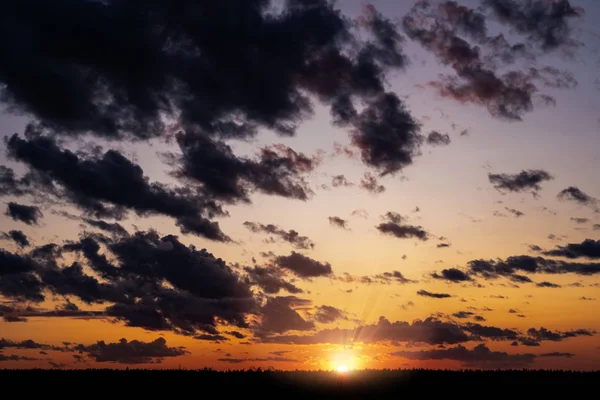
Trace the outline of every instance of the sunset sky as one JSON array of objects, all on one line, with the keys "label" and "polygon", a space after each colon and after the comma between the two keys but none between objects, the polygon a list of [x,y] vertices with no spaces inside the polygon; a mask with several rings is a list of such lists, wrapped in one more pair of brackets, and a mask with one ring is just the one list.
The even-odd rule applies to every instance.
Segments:
[{"label": "sunset sky", "polygon": [[278,369],[451,368],[539,368],[591,370],[600,368],[600,193],[600,72],[600,3],[595,0],[328,1],[324,0],[173,1],[109,0],[22,0],[0,4],[0,125],[3,138],[0,163],[0,368],[274,368]]}]

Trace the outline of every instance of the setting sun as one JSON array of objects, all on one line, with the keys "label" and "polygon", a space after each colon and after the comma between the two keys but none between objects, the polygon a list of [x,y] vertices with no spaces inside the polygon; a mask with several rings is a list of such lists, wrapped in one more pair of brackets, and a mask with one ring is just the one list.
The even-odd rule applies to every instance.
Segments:
[{"label": "setting sun", "polygon": [[349,369],[348,366],[344,365],[339,365],[337,368],[337,372],[341,373],[345,373],[348,372]]}]

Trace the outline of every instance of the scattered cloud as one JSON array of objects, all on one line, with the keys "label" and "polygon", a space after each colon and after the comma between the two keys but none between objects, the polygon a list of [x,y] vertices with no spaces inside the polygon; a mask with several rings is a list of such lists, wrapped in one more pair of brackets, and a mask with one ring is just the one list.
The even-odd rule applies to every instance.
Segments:
[{"label": "scattered cloud", "polygon": [[343,229],[348,230],[348,221],[336,216],[329,216],[328,219],[331,226],[337,227]]},{"label": "scattered cloud", "polygon": [[497,174],[489,173],[488,176],[489,181],[498,191],[519,192],[531,191],[534,197],[538,197],[542,182],[552,180],[553,178],[546,170],[524,170],[516,174]]},{"label": "scattered cloud", "polygon": [[386,221],[376,226],[376,229],[383,234],[393,236],[400,239],[417,238],[422,241],[428,240],[430,235],[420,226],[404,224],[402,222],[404,218],[398,214],[393,212],[388,212],[382,217]]},{"label": "scattered cloud", "polygon": [[273,259],[273,264],[280,268],[288,270],[297,276],[306,279],[326,276],[330,276],[333,273],[331,265],[327,263],[320,262],[302,254],[292,251],[290,255],[286,256],[278,256]]},{"label": "scattered cloud", "polygon": [[577,203],[588,207],[595,211],[600,211],[598,206],[599,202],[596,198],[590,196],[578,188],[573,186],[571,186],[557,193],[557,198],[562,201],[569,201]]},{"label": "scattered cloud", "polygon": [[38,206],[30,206],[17,203],[13,202],[8,202],[6,211],[5,215],[13,219],[13,220],[22,222],[28,225],[36,225],[43,218],[43,214]]},{"label": "scattered cloud", "polygon": [[281,241],[286,242],[298,249],[305,249],[303,250],[313,249],[315,245],[307,236],[301,236],[296,230],[289,230],[287,231],[273,224],[264,224],[246,221],[242,224],[253,233],[262,233],[271,235],[271,241],[275,241],[274,237],[277,237]]},{"label": "scattered cloud", "polygon": [[600,259],[600,241],[595,241],[592,239],[586,239],[580,243],[570,243],[565,246],[558,246],[551,250],[543,252],[544,255],[559,257],[564,257],[572,259],[581,258],[596,259]]},{"label": "scattered cloud", "polygon": [[360,182],[360,187],[373,194],[380,194],[385,192],[386,188],[378,182],[377,178],[370,172],[366,172]]},{"label": "scattered cloud", "polygon": [[449,294],[445,293],[437,293],[431,292],[424,290],[419,290],[417,293],[417,295],[425,297],[435,298],[440,299],[453,297]]},{"label": "scattered cloud", "polygon": [[400,357],[412,360],[449,360],[458,361],[467,367],[471,367],[495,369],[500,368],[522,368],[531,366],[537,357],[572,357],[574,354],[566,353],[548,353],[543,355],[527,354],[510,354],[506,352],[496,351],[492,351],[484,344],[479,344],[470,350],[461,345],[451,348],[414,351],[400,351],[389,353],[393,356]]},{"label": "scattered cloud", "polygon": [[426,143],[433,146],[446,146],[450,144],[451,142],[450,136],[447,134],[443,134],[437,131],[431,131],[428,135],[426,139]]}]

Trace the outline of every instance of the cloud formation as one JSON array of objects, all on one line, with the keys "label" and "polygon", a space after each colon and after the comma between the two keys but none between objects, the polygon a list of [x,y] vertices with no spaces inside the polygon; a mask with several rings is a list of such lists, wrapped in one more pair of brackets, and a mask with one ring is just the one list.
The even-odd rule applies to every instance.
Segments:
[{"label": "cloud formation", "polygon": [[151,342],[146,342],[135,340],[128,341],[120,338],[119,342],[111,343],[107,343],[100,341],[91,345],[78,345],[74,347],[74,350],[87,356],[97,362],[112,362],[122,364],[137,364],[160,363],[165,357],[177,357],[182,356],[188,353],[183,347],[168,347],[164,338],[158,338]]},{"label": "cloud formation", "polygon": [[[496,36],[488,36],[487,16],[480,11],[460,5],[453,1],[446,1],[436,4],[426,1],[415,3],[410,12],[402,18],[404,31],[410,39],[416,41],[425,49],[434,54],[440,63],[453,69],[456,74],[443,76],[440,80],[428,83],[442,96],[463,103],[470,103],[484,106],[493,117],[511,121],[522,120],[523,114],[533,111],[534,97],[538,97],[546,103],[555,104],[555,99],[543,93],[539,93],[538,84],[550,87],[572,88],[577,83],[571,74],[549,67],[532,67],[522,70],[511,70],[500,72],[500,68],[514,63],[517,58],[534,58],[524,42],[510,46],[502,32]],[[497,16],[501,15],[500,21],[514,28],[515,24],[520,26],[517,32],[525,36],[525,42],[530,42],[537,45],[541,26],[545,24],[551,32],[559,26],[564,27],[564,38],[569,37],[568,23],[563,15],[552,15],[552,9],[548,2],[536,1],[537,12],[531,12],[520,9],[519,13],[500,12],[499,2],[492,7]],[[541,53],[552,50],[553,46],[541,46]],[[538,16],[550,14],[540,22]],[[531,28],[532,24],[540,28]]]},{"label": "cloud formation", "polygon": [[323,263],[297,252],[293,251],[287,256],[278,256],[273,259],[273,264],[280,268],[288,270],[297,276],[301,278],[307,279],[319,277],[328,276],[333,273],[332,266],[328,263]]},{"label": "cloud formation", "polygon": [[150,183],[140,166],[134,163],[115,150],[109,150],[101,154],[74,153],[60,148],[55,140],[49,137],[34,135],[24,139],[15,134],[8,139],[7,144],[8,153],[12,158],[26,163],[33,177],[28,182],[30,186],[35,186],[38,193],[43,193],[47,196],[69,201],[87,214],[96,218],[124,218],[128,210],[134,210],[139,216],[156,215],[164,215],[174,218],[183,233],[193,233],[215,241],[230,241],[229,237],[222,232],[218,224],[208,219],[216,215],[225,215],[220,207],[213,201],[205,198],[193,190],[181,187],[172,188],[160,183]]},{"label": "cloud formation", "polygon": [[445,293],[437,293],[431,292],[424,290],[418,290],[417,295],[425,297],[440,299],[453,297],[449,294]]},{"label": "cloud formation", "polygon": [[385,192],[386,188],[378,182],[377,178],[370,172],[366,172],[360,182],[360,187],[370,193],[375,194],[380,194]]},{"label": "cloud formation", "polygon": [[436,272],[432,273],[431,276],[436,279],[444,280],[452,282],[460,282],[471,281],[472,279],[470,276],[461,270],[456,268],[443,269],[439,274]]},{"label": "cloud formation", "polygon": [[0,238],[7,240],[11,240],[15,242],[20,248],[26,247],[30,245],[30,243],[27,237],[22,231],[18,230],[10,230],[9,232],[0,234]]},{"label": "cloud formation", "polygon": [[564,257],[572,259],[580,258],[595,259],[600,259],[600,241],[595,241],[592,239],[586,239],[580,243],[570,243],[565,246],[558,246],[554,249],[542,253],[545,255],[559,257]]},{"label": "cloud formation", "polygon": [[402,223],[404,218],[398,214],[393,212],[388,212],[382,217],[386,221],[376,226],[376,229],[383,234],[389,235],[401,239],[416,238],[422,241],[428,240],[430,235],[420,226],[416,226]]},{"label": "cloud formation", "polygon": [[270,266],[265,267],[256,266],[252,267],[244,267],[244,270],[247,274],[246,282],[251,285],[256,285],[262,289],[265,294],[276,294],[281,290],[285,290],[292,294],[296,294],[303,293],[304,291],[285,278],[286,278],[285,272],[279,268]]},{"label": "cloud formation", "polygon": [[315,321],[324,324],[332,323],[338,320],[344,320],[348,319],[346,312],[338,308],[332,306],[322,305],[317,307],[316,306],[316,311],[312,317]]},{"label": "cloud formation", "polygon": [[29,206],[13,202],[9,202],[7,205],[7,209],[5,215],[13,219],[13,220],[22,222],[28,225],[35,225],[39,222],[43,215],[39,207],[33,206]]},{"label": "cloud formation", "polygon": [[348,228],[348,221],[336,216],[330,216],[328,218],[330,225],[336,227],[347,230]]},{"label": "cloud formation", "polygon": [[495,174],[489,173],[488,176],[489,182],[493,184],[494,187],[500,191],[517,192],[531,191],[534,197],[538,197],[542,182],[551,180],[554,178],[547,171],[538,169],[536,170],[524,170],[516,174]]},{"label": "cloud formation", "polygon": [[[134,326],[156,331],[167,330],[186,335],[195,335],[198,331],[217,335],[217,322],[247,328],[246,315],[258,313],[258,305],[249,285],[222,260],[216,258],[209,252],[184,245],[173,235],[161,236],[152,231],[139,232],[127,237],[103,238],[105,253],[100,253],[101,247],[93,237],[84,237],[78,242],[67,243],[61,247],[52,245],[35,248],[25,255],[19,255],[0,250],[0,294],[10,299],[42,302],[49,293],[77,298],[85,303],[103,305],[105,316],[123,322],[128,326]],[[102,280],[87,274],[80,263],[63,264],[60,259],[61,252],[76,252],[82,255],[87,264]]]},{"label": "cloud formation", "polygon": [[[253,233],[263,233],[273,235],[283,241],[288,243],[298,249],[313,249],[315,245],[307,236],[301,236],[297,231],[293,230],[287,231],[273,224],[264,224],[246,221],[243,225]],[[273,242],[274,240],[273,236],[269,239]]]},{"label": "cloud formation", "polygon": [[437,131],[431,131],[428,135],[426,139],[426,143],[433,146],[446,146],[450,144],[451,142],[450,136],[447,134],[443,134]]},{"label": "cloud formation", "polygon": [[599,211],[599,200],[587,194],[578,188],[573,186],[567,187],[569,188],[564,189],[557,194],[557,198],[562,201],[569,201],[577,203],[588,207],[597,212]]},{"label": "cloud formation", "polygon": [[576,263],[559,260],[554,260],[541,257],[534,257],[526,255],[512,256],[505,259],[491,260],[472,260],[467,263],[467,270],[469,274],[479,276],[488,279],[495,279],[499,277],[504,277],[523,282],[530,282],[529,278],[518,273],[537,274],[562,274],[571,273],[579,275],[592,275],[600,273],[600,264],[594,263]]},{"label": "cloud formation", "polygon": [[[216,138],[251,138],[262,127],[286,136],[293,135],[302,121],[313,114],[315,100],[329,107],[334,123],[348,127],[353,141],[365,163],[383,172],[392,173],[410,164],[419,144],[418,127],[398,97],[384,91],[387,72],[402,69],[408,61],[402,50],[403,39],[396,26],[373,7],[366,7],[360,23],[355,25],[328,1],[288,2],[275,14],[267,12],[268,2],[239,3],[229,0],[220,5],[190,4],[185,7],[176,7],[166,0],[145,4],[133,4],[125,11],[115,2],[67,4],[59,14],[41,0],[29,0],[20,7],[3,7],[2,22],[14,21],[6,35],[46,43],[43,57],[33,50],[22,51],[23,44],[16,42],[6,49],[6,57],[15,61],[2,66],[2,98],[9,110],[34,118],[37,126],[53,134],[74,135],[89,133],[112,139],[146,139],[163,135],[166,130],[165,119],[173,120],[185,130],[197,130]],[[67,36],[43,24],[48,19],[71,34]],[[120,46],[104,46],[108,42],[120,42],[124,36],[129,39]],[[223,47],[222,37],[236,38],[235,42]],[[97,48],[94,57],[78,49]],[[367,104],[362,111],[355,110],[357,104]],[[27,71],[17,65],[35,65]],[[129,71],[145,71],[134,76]]]},{"label": "cloud formation", "polygon": [[280,334],[289,331],[306,331],[315,329],[314,322],[304,319],[293,307],[312,305],[312,301],[292,296],[268,298],[266,302],[262,307],[261,311],[262,319],[258,329],[260,335],[271,334],[275,333]]},{"label": "cloud formation", "polygon": [[493,351],[483,344],[479,344],[470,350],[461,345],[451,348],[414,351],[400,351],[389,353],[393,356],[400,357],[411,360],[451,360],[461,362],[464,366],[472,368],[487,368],[491,369],[502,368],[523,368],[531,366],[537,357],[573,357],[572,353],[548,353],[539,355],[531,354],[510,354],[506,352],[497,351]]}]

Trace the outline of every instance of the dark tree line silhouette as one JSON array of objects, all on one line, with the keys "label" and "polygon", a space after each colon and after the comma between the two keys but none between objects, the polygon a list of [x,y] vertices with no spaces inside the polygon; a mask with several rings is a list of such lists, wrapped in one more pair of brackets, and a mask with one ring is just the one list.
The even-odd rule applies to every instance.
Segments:
[{"label": "dark tree line silhouette", "polygon": [[259,399],[274,398],[286,400],[291,398],[316,399],[342,398],[347,399],[400,399],[409,394],[427,396],[434,394],[463,395],[476,390],[481,397],[508,391],[519,396],[530,393],[514,390],[532,389],[536,395],[549,393],[555,395],[563,386],[568,386],[571,393],[599,386],[600,372],[533,370],[428,370],[424,369],[402,370],[368,370],[354,371],[344,374],[328,371],[279,371],[272,369],[253,368],[248,370],[217,371],[212,369],[192,370],[181,369],[159,370],[130,369],[124,370],[98,369],[78,370],[0,370],[0,386],[6,394],[13,388],[23,393],[45,395],[58,394],[62,397],[80,396],[93,393],[95,398],[106,396],[125,398],[133,396],[155,398],[190,396],[197,398],[239,398],[251,396]]}]

